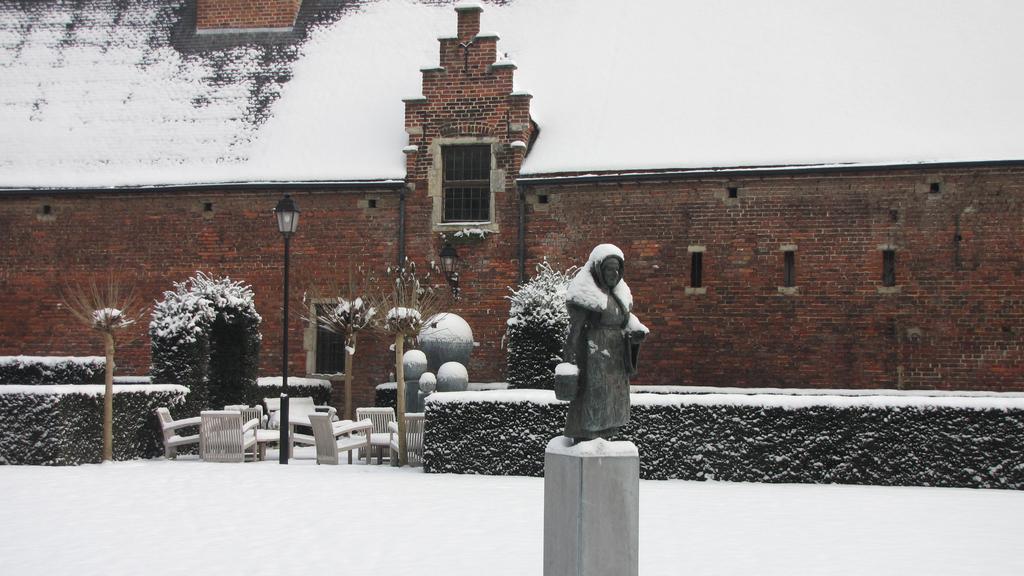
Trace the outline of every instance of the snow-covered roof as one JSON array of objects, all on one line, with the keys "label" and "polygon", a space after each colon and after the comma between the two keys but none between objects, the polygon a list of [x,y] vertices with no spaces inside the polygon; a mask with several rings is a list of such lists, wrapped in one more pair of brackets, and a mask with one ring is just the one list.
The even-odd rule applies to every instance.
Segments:
[{"label": "snow-covered roof", "polygon": [[[1024,76],[1016,73],[1024,53],[1024,38],[1016,29],[1024,17],[1024,4],[1011,0],[934,1],[744,0],[709,2],[698,0],[513,0],[499,5],[484,4],[483,28],[499,32],[499,55],[517,64],[516,89],[533,94],[531,109],[541,131],[523,166],[523,174],[839,163],[876,164],[1024,159]],[[403,99],[420,95],[420,67],[438,65],[436,38],[453,34],[457,23],[451,3],[375,0],[344,11],[342,1],[310,3],[336,6],[322,25],[306,24],[287,42],[253,34],[252,41],[191,50],[184,43],[191,0],[126,0],[3,2],[0,14],[0,187],[145,185],[230,182],[401,179],[405,176]]]}]

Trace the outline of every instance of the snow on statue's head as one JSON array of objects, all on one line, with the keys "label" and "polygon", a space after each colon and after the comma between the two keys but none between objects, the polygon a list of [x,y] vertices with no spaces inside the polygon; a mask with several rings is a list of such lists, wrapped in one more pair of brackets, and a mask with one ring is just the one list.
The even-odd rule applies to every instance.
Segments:
[{"label": "snow on statue's head", "polygon": [[567,300],[588,309],[597,311],[604,310],[609,292],[613,294],[623,305],[627,311],[632,307],[631,293],[624,279],[624,253],[614,244],[600,244],[592,250],[586,266],[582,267],[570,283],[566,296]]}]

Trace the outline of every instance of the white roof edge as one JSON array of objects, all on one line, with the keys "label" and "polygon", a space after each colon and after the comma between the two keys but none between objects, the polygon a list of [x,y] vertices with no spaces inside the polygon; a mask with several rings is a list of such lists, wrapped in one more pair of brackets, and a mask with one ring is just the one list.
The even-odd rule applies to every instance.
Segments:
[{"label": "white roof edge", "polygon": [[827,169],[827,170],[884,168],[945,167],[957,165],[967,166],[976,165],[1024,164],[1024,158],[1009,158],[1005,159],[971,160],[941,160],[865,163],[854,162],[842,163],[743,166],[725,167],[667,168],[638,169],[614,171],[576,171],[525,173],[521,172],[517,180],[523,182],[534,180],[571,180],[585,178],[618,177],[646,177],[684,175],[777,171],[782,172],[791,171]]},{"label": "white roof edge", "polygon": [[89,191],[102,190],[114,192],[118,191],[165,190],[200,187],[209,188],[223,187],[230,188],[242,188],[252,186],[342,186],[375,185],[393,184],[397,186],[405,184],[405,178],[383,178],[364,180],[267,180],[245,181],[204,182],[165,184],[125,185],[109,186],[78,186],[72,187],[50,186],[0,186],[0,193],[23,192],[74,191]]}]

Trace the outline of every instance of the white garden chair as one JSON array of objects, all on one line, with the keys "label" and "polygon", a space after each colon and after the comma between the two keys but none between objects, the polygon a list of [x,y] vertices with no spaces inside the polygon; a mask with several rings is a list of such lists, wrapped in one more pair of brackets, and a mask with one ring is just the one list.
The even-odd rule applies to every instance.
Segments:
[{"label": "white garden chair", "polygon": [[259,420],[259,428],[266,428],[268,419],[264,413],[263,405],[250,406],[242,404],[244,405],[226,405],[223,410],[237,411],[241,412],[242,416],[243,422],[247,422],[252,419],[256,419]]},{"label": "white garden chair", "polygon": [[244,405],[226,405],[223,410],[238,411],[242,414],[242,421],[247,422],[255,418],[259,420],[259,425],[256,431],[257,444],[258,448],[258,460],[265,460],[266,449],[268,444],[279,442],[279,431],[268,429],[269,417],[264,414],[264,409],[262,405],[249,406]]},{"label": "white garden chair", "polygon": [[241,411],[201,411],[200,440],[200,456],[203,460],[213,462],[244,462],[247,454],[251,454],[254,461],[258,458],[256,432],[259,423],[259,419],[252,419],[243,423]]},{"label": "white garden chair", "polygon": [[388,448],[390,437],[389,424],[396,421],[394,408],[388,407],[363,407],[356,409],[356,420],[370,419],[373,424],[373,429],[371,435],[371,451],[377,455],[377,459],[378,465],[382,463],[384,451]]},{"label": "white garden chair", "polygon": [[[336,414],[337,410],[333,407],[324,405],[314,405],[313,397],[291,397],[289,400],[289,419],[314,413],[327,413],[334,421],[338,420]],[[279,418],[280,404],[280,398],[263,398],[269,417],[268,428],[280,428]]]},{"label": "white garden chair", "polygon": [[370,434],[372,430],[372,422],[365,420],[355,422],[348,420],[333,423],[327,414],[311,414],[309,417],[315,441],[318,464],[339,464],[339,456],[341,452],[348,452],[348,463],[353,464],[352,450],[361,450],[366,456],[367,464],[370,464]]},{"label": "white garden chair", "polygon": [[169,409],[160,406],[156,411],[162,430],[166,458],[172,459],[176,458],[178,447],[195,444],[199,444],[199,434],[188,435],[184,436],[178,434],[177,430],[186,427],[200,425],[200,417],[195,417],[178,420],[173,420],[170,413]]},{"label": "white garden chair", "polygon": [[[425,419],[423,413],[407,413],[406,418],[407,457],[406,462],[411,466],[421,466],[423,458],[423,443]],[[398,423],[393,421],[388,424],[389,430],[389,442],[391,465],[398,466],[400,462],[399,457],[400,452]]]}]

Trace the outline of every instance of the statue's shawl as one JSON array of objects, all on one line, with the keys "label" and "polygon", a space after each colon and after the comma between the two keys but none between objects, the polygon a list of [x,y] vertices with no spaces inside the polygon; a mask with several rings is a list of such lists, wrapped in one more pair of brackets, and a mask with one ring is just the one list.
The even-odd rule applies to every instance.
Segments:
[{"label": "statue's shawl", "polygon": [[[600,267],[603,260],[610,256],[618,257],[624,264],[624,256],[622,251],[617,247],[611,244],[601,244],[594,248],[588,259],[587,265],[581,267],[568,286],[566,293],[566,301],[595,312],[601,312],[606,308],[608,301],[608,290],[598,284],[595,279],[600,277]],[[613,292],[626,308],[627,314],[632,308],[632,298],[630,290],[625,280],[621,280],[614,288]]]}]

